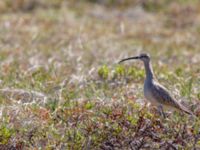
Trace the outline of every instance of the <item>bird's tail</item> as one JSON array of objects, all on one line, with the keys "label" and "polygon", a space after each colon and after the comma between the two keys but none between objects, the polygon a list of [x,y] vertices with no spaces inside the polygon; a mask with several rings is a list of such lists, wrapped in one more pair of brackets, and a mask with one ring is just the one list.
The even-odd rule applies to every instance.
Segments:
[{"label": "bird's tail", "polygon": [[194,116],[193,112],[189,110],[189,109],[184,106],[180,104],[179,103],[178,109],[183,112],[189,115],[190,115]]}]

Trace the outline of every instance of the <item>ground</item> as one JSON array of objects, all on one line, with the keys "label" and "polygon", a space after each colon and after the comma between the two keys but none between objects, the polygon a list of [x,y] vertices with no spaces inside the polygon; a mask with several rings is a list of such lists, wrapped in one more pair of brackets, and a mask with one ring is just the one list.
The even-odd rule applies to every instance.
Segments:
[{"label": "ground", "polygon": [[[0,101],[1,105],[0,110],[0,149],[7,149],[104,149],[108,150],[115,149],[200,149],[200,103],[200,71],[199,67],[200,61],[200,3],[196,0],[188,2],[183,0],[173,1],[168,0],[160,1],[153,0],[149,1],[102,1],[95,0],[73,1],[50,1],[18,0],[14,2],[10,0],[0,1],[0,32]],[[175,97],[194,112],[196,118],[176,112],[171,113],[167,118],[162,118],[152,107],[147,107],[143,94],[143,84],[145,76],[143,65],[140,61],[132,61],[119,65],[118,61],[129,56],[134,56],[141,53],[147,53],[151,55],[153,67],[157,78]]]}]

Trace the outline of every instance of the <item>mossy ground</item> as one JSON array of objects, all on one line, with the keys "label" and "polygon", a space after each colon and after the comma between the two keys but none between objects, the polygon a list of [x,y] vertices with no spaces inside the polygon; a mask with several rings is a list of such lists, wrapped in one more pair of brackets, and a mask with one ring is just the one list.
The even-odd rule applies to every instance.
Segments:
[{"label": "mossy ground", "polygon": [[[29,1],[17,0],[13,2],[6,0],[0,3],[1,12],[0,21],[0,101],[1,105],[0,110],[0,147],[6,149],[14,148],[19,149],[135,149],[185,149],[200,148],[200,107],[199,103],[200,97],[200,47],[199,43],[200,37],[200,1],[189,1],[179,0],[175,2],[170,0],[160,1],[155,0],[142,2],[134,1],[66,1]],[[152,61],[155,73],[159,81],[168,88],[175,97],[184,101],[197,116],[195,119],[183,114],[173,113],[166,119],[162,118],[155,110],[146,106],[142,91],[145,74],[142,63],[137,61],[127,62],[122,65],[116,64],[119,60],[128,56],[133,56],[145,52],[149,53],[152,57]]]}]

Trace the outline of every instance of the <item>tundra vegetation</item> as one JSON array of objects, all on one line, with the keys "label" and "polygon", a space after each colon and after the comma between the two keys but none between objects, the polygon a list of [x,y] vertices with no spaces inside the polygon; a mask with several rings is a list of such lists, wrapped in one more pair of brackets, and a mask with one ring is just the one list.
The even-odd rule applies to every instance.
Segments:
[{"label": "tundra vegetation", "polygon": [[[35,0],[5,0],[0,2],[0,105],[0,149],[104,149],[108,150],[119,149],[200,149],[200,47],[200,2],[196,0],[191,1],[181,0],[174,1],[170,0],[149,0],[145,1],[129,0]],[[142,91],[145,74],[142,63],[134,61],[120,65],[116,64],[120,59],[138,54],[147,51],[152,57],[152,61],[155,73],[160,83],[166,86],[176,98],[183,101],[194,113],[198,117],[192,118],[187,115],[174,112],[164,119],[152,108],[146,105]]]}]

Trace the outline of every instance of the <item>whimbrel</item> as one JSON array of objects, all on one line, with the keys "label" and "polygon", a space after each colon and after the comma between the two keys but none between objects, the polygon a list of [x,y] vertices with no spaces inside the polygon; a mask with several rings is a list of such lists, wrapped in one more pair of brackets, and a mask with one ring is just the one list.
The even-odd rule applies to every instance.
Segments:
[{"label": "whimbrel", "polygon": [[169,92],[165,87],[158,83],[158,82],[155,78],[150,60],[150,56],[146,54],[142,54],[140,55],[135,57],[131,57],[124,59],[122,59],[119,63],[129,60],[134,59],[138,59],[144,62],[146,77],[144,84],[144,95],[147,100],[149,100],[152,105],[157,106],[159,110],[163,108],[163,107],[166,108],[173,109],[184,112],[191,115],[193,114],[192,112],[176,100]]}]

